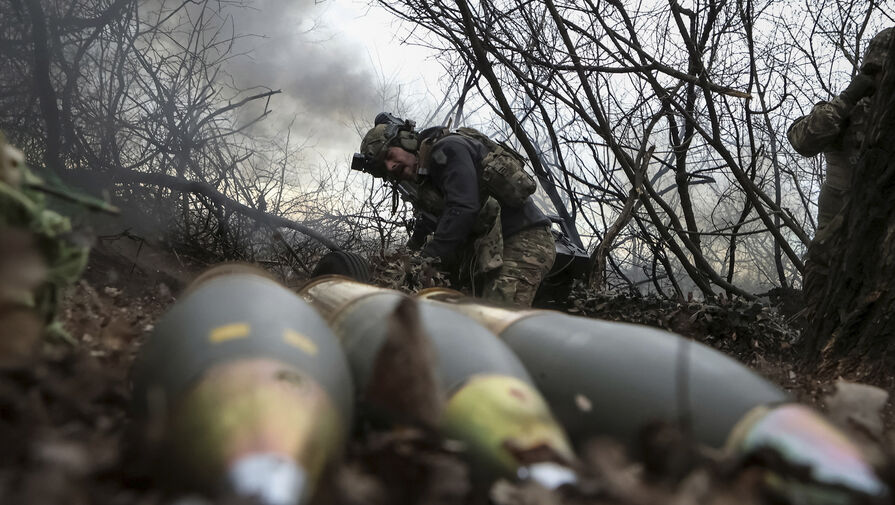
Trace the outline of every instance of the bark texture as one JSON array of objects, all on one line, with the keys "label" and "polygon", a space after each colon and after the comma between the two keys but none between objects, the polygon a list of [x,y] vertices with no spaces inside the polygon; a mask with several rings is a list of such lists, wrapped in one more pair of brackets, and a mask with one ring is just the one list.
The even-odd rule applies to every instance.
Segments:
[{"label": "bark texture", "polygon": [[[829,262],[828,273],[817,282],[811,282],[811,272],[807,274],[805,284],[809,315],[803,342],[806,358],[818,360],[823,374],[860,378],[879,373],[895,354],[895,237],[895,63],[891,49],[881,84],[874,97],[873,117],[869,120],[867,141],[854,175],[852,194],[848,195],[844,209],[834,220],[832,233],[823,246]],[[810,247],[819,247],[816,238]]]}]

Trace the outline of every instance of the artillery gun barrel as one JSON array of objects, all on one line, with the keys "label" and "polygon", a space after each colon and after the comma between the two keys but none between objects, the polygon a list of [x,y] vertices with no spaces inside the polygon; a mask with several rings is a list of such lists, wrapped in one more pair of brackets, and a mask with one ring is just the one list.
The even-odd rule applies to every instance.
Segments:
[{"label": "artillery gun barrel", "polygon": [[[489,331],[471,319],[450,309],[432,304],[419,304],[419,324],[435,353],[434,370],[445,396],[438,427],[446,436],[464,443],[475,475],[486,478],[527,476],[549,486],[574,480],[574,474],[551,459],[572,463],[574,456],[563,430],[556,422],[540,394],[532,385],[531,377],[513,353]],[[401,292],[369,286],[339,276],[327,276],[316,279],[299,291],[301,295],[323,314],[341,340],[355,379],[359,394],[370,386],[377,357],[389,336],[390,319],[400,303],[412,299]],[[552,456],[543,459],[538,454]]]},{"label": "artillery gun barrel", "polygon": [[240,265],[225,265],[208,270],[189,286],[183,296],[158,322],[138,356],[132,372],[135,414],[149,425],[163,425],[162,443],[164,460],[186,485],[201,490],[256,497],[263,505],[293,505],[308,501],[326,464],[341,450],[352,415],[353,388],[347,363],[335,336],[315,310],[260,270]]}]

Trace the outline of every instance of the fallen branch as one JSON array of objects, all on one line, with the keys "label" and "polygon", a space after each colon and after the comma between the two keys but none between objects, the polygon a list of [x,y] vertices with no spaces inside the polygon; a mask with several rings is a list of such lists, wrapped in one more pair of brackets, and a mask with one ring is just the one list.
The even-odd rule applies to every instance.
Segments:
[{"label": "fallen branch", "polygon": [[288,228],[299,232],[316,240],[331,250],[337,251],[343,249],[326,236],[315,230],[294,221],[247,206],[226,196],[208,183],[179,179],[173,176],[162,174],[154,174],[123,170],[117,171],[114,175],[115,182],[146,184],[165,187],[172,190],[202,195],[216,204],[223,206],[230,210],[275,228]]}]

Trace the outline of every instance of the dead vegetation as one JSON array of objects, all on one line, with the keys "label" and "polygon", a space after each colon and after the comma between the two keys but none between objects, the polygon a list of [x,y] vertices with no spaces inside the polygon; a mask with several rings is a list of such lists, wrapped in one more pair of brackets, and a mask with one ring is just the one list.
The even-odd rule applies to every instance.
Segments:
[{"label": "dead vegetation", "polygon": [[[179,493],[161,488],[151,466],[152,459],[130,427],[128,371],[135,352],[158,316],[175,300],[182,283],[193,271],[181,258],[145,249],[136,258],[101,248],[94,253],[86,277],[69,291],[63,311],[65,325],[78,345],[46,341],[33,361],[0,370],[0,498],[3,503],[155,505],[177,498]],[[491,487],[474,480],[455,445],[423,429],[373,429],[361,420],[341,462],[328,474],[315,502],[321,504],[452,504],[483,503],[487,496],[494,504],[720,504],[803,503],[768,486],[765,476],[769,469],[797,479],[802,472],[768,453],[732,458],[696,446],[676,426],[656,425],[645,431],[637,448],[624,448],[611,439],[595,440],[580,452],[582,481],[553,492],[531,485],[501,481]],[[791,358],[791,344],[799,334],[772,306],[733,299],[712,304],[671,302],[650,298],[612,295],[576,290],[568,311],[573,313],[660,326],[700,340],[757,367],[801,399],[832,410],[832,418],[858,436],[880,462],[888,461],[890,432],[879,408],[889,407],[887,394],[881,389],[845,384],[833,398],[826,400],[834,385],[815,382],[811,369],[801,369]],[[375,273],[377,282],[395,287],[397,272],[383,273],[403,264],[397,256]]]}]

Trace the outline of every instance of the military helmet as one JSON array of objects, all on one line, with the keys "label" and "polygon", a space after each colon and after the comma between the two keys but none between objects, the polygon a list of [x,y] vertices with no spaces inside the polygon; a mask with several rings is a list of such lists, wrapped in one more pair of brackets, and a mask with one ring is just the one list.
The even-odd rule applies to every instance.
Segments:
[{"label": "military helmet", "polygon": [[367,132],[362,141],[360,148],[360,152],[369,159],[379,162],[384,161],[388,148],[394,146],[400,147],[415,154],[419,148],[419,139],[417,134],[408,125],[386,124],[378,124]]},{"label": "military helmet", "polygon": [[881,31],[872,38],[867,47],[861,67],[861,72],[871,74],[881,70],[885,64],[892,41],[893,36],[895,29],[890,27]]}]

